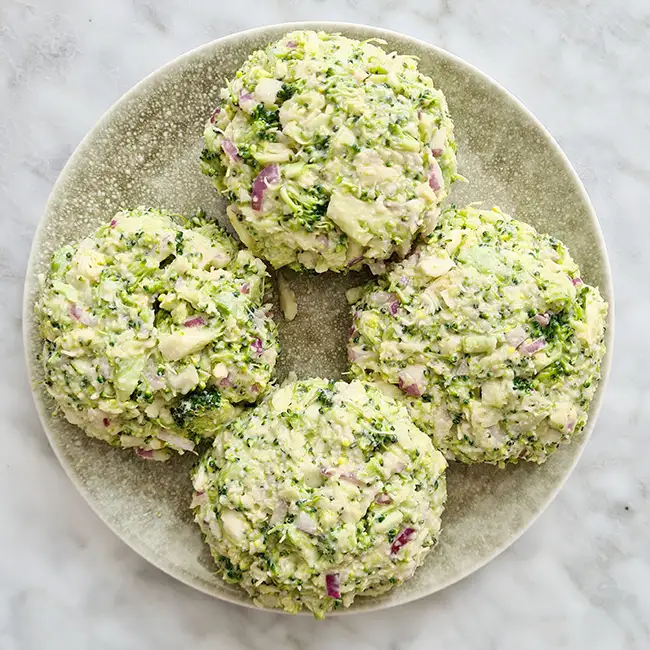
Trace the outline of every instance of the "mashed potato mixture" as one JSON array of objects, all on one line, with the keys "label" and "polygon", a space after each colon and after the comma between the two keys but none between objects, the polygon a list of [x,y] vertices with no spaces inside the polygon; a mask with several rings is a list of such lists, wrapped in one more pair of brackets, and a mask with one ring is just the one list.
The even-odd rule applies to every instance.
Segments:
[{"label": "mashed potato mixture", "polygon": [[319,618],[332,609],[349,606],[356,596],[380,594],[412,576],[436,541],[446,495],[445,461],[426,435],[414,426],[404,407],[367,383],[356,381],[349,383],[313,379],[286,384],[223,430],[209,453],[202,460],[193,476],[195,515],[223,577],[247,590],[258,605],[296,612],[305,606]]},{"label": "mashed potato mixture", "polygon": [[[266,274],[265,265],[248,251],[239,251],[233,239],[219,227],[199,217],[189,220],[150,208],[121,212],[94,233],[77,244],[65,246],[54,254],[48,274],[41,276],[42,289],[36,308],[44,344],[42,358],[46,387],[67,419],[91,436],[125,447],[134,447],[140,456],[162,460],[168,456],[167,449],[190,452],[202,436],[213,436],[219,423],[237,415],[235,404],[255,401],[269,387],[278,351],[274,326],[262,304]],[[198,421],[196,417],[209,409],[211,422]]]},{"label": "mashed potato mixture", "polygon": [[604,349],[606,305],[597,289],[585,284],[565,245],[498,211],[472,208],[446,210],[438,227],[409,258],[393,266],[384,277],[368,286],[353,310],[353,325],[348,351],[354,376],[378,381],[388,393],[403,397],[417,426],[432,436],[435,446],[463,462],[543,461],[563,442],[567,442],[586,425],[589,402],[596,391]]},{"label": "mashed potato mixture", "polygon": [[205,126],[202,168],[228,200],[230,220],[247,247],[277,268],[285,266],[316,271],[358,269],[364,264],[380,272],[383,261],[395,254],[405,256],[417,234],[432,228],[439,214],[438,207],[456,176],[455,141],[445,98],[429,78],[418,71],[416,57],[384,52],[376,40],[360,42],[336,34],[296,31],[251,56],[221,94],[221,102]]}]

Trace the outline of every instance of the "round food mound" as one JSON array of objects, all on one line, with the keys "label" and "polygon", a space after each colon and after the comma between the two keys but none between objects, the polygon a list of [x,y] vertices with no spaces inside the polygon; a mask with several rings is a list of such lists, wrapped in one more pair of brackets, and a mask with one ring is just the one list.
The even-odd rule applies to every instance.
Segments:
[{"label": "round food mound", "polygon": [[168,447],[179,451],[192,450],[200,437],[215,435],[215,425],[236,415],[234,403],[255,401],[269,384],[277,356],[275,327],[262,306],[266,273],[264,263],[247,251],[238,251],[235,241],[219,227],[198,216],[190,220],[150,208],[121,212],[91,236],[74,245],[66,245],[53,255],[48,275],[41,277],[42,293],[35,307],[44,341],[43,362],[46,387],[67,419],[91,436],[125,447],[135,447],[139,456],[166,460]]},{"label": "round food mound", "polygon": [[382,381],[388,390],[403,396],[416,425],[432,436],[434,444],[449,456],[465,462],[503,463],[523,459],[542,463],[553,450],[583,429],[600,374],[607,306],[597,290],[581,281],[579,270],[562,243],[496,210],[482,211],[471,207],[444,211],[440,225],[416,252],[367,289],[353,311],[353,325],[348,353],[356,377]]},{"label": "round food mound", "polygon": [[276,267],[341,271],[369,264],[374,271],[382,271],[382,262],[394,254],[406,255],[416,234],[432,228],[439,214],[438,206],[456,175],[455,141],[444,94],[435,88],[431,79],[418,71],[416,57],[388,53],[370,41],[359,42],[336,34],[297,30],[249,58],[221,94],[222,103],[211,116],[205,130],[202,169],[231,203],[227,213],[245,245]]},{"label": "round food mound", "polygon": [[192,477],[196,493],[193,501],[196,517],[225,581],[241,584],[259,606],[281,608],[295,613],[305,606],[321,619],[328,610],[349,606],[357,595],[377,595],[410,577],[436,542],[446,495],[444,456],[432,447],[430,439],[414,426],[405,408],[367,383],[314,379],[287,384],[225,428]]}]

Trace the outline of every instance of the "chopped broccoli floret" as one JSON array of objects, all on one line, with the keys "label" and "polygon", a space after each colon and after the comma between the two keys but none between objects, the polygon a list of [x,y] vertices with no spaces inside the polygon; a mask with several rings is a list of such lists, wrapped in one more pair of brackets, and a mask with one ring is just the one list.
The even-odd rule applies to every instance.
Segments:
[{"label": "chopped broccoli floret", "polygon": [[201,390],[196,390],[183,397],[171,410],[172,417],[178,427],[200,436],[214,436],[215,430],[230,420],[238,413],[238,409],[228,401],[224,399],[219,391],[213,388],[208,388]]},{"label": "chopped broccoli floret", "polygon": [[278,92],[276,98],[276,102],[283,103],[289,99],[295,94],[298,89],[296,84],[287,83],[283,83],[281,88]]}]

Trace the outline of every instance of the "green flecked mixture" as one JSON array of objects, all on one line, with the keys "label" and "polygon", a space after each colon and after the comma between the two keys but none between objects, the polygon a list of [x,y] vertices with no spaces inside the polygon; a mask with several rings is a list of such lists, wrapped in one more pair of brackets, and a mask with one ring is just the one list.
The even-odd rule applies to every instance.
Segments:
[{"label": "green flecked mixture", "polygon": [[459,210],[452,207],[444,212],[437,228],[409,258],[393,266],[388,273],[368,286],[353,310],[353,326],[348,350],[352,373],[359,378],[378,381],[385,391],[404,399],[417,426],[431,435],[434,445],[449,456],[465,462],[503,463],[523,459],[541,463],[563,442],[567,442],[583,428],[600,376],[600,365],[605,351],[604,338],[607,306],[597,289],[585,284],[565,245],[496,209],[482,210],[471,207]]},{"label": "green flecked mixture", "polygon": [[446,495],[445,458],[432,446],[431,439],[414,426],[404,406],[386,396],[370,383],[355,381],[349,383],[312,379],[290,383],[272,393],[263,403],[241,415],[215,439],[214,447],[203,457],[193,476],[195,517],[204,534],[224,580],[240,584],[260,606],[281,608],[294,613],[306,607],[321,619],[330,610],[349,606],[356,596],[381,594],[410,577],[436,542]]},{"label": "green flecked mixture", "polygon": [[269,261],[276,268],[313,269],[317,271],[357,269],[367,263],[374,272],[381,272],[384,260],[395,254],[405,256],[418,233],[430,231],[439,216],[439,207],[456,175],[455,141],[444,95],[434,87],[433,80],[418,71],[416,57],[384,52],[377,39],[360,42],[335,34],[297,30],[250,57],[221,93],[221,102],[205,127],[202,169],[229,201],[229,218],[244,243],[257,255]]},{"label": "green flecked mixture", "polygon": [[238,404],[254,402],[269,388],[278,350],[275,327],[263,303],[266,274],[265,265],[248,251],[239,251],[233,239],[218,226],[198,216],[190,220],[151,208],[116,213],[111,221],[77,244],[64,246],[53,255],[48,272],[40,277],[41,289],[35,309],[44,342],[42,356],[45,385],[66,418],[90,435],[117,446],[134,447],[141,457],[165,460],[169,450],[190,451],[203,436],[214,437],[217,426],[238,414]]}]

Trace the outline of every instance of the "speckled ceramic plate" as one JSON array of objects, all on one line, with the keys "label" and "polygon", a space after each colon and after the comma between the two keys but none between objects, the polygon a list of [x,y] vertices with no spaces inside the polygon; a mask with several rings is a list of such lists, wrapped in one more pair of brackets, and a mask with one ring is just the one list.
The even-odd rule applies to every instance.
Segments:
[{"label": "speckled ceramic plate", "polygon": [[[360,25],[325,23],[304,23],[260,28],[220,39],[176,59],[141,82],[109,110],[76,150],[56,183],[34,242],[25,292],[25,336],[27,359],[35,389],[36,404],[48,438],[71,479],[100,517],[130,546],[155,565],[184,582],[219,598],[249,606],[251,602],[243,592],[219,580],[189,510],[191,454],[163,464],[144,461],[130,452],[113,449],[88,437],[52,413],[52,404],[39,387],[38,346],[32,313],[37,274],[43,270],[53,249],[86,235],[120,208],[148,204],[188,213],[200,207],[224,221],[224,206],[198,167],[203,126],[218,98],[218,90],[253,50],[260,48],[294,28],[334,30],[354,38],[383,37],[389,49],[420,56],[420,66],[446,94],[456,129],[460,170],[470,184],[455,184],[451,197],[458,205],[477,200],[500,208],[567,242],[587,281],[598,285],[613,309],[609,266],[598,222],[579,179],[552,137],[517,100],[481,72],[441,49],[399,34]],[[449,470],[449,497],[440,544],[411,581],[380,598],[359,598],[351,611],[370,610],[403,603],[440,590],[481,567],[512,543],[551,501],[572,470],[592,430],[603,391],[604,379],[592,406],[588,427],[582,436],[539,467],[524,463],[502,470],[493,467],[452,464]],[[344,296],[345,288],[359,283],[359,275],[288,275],[298,296],[299,314],[293,323],[280,322],[282,353],[279,370],[280,378],[293,369],[300,377],[321,376],[339,378],[344,371],[348,308]],[[602,369],[606,379],[611,355],[612,314],[610,310],[608,353]]]}]

